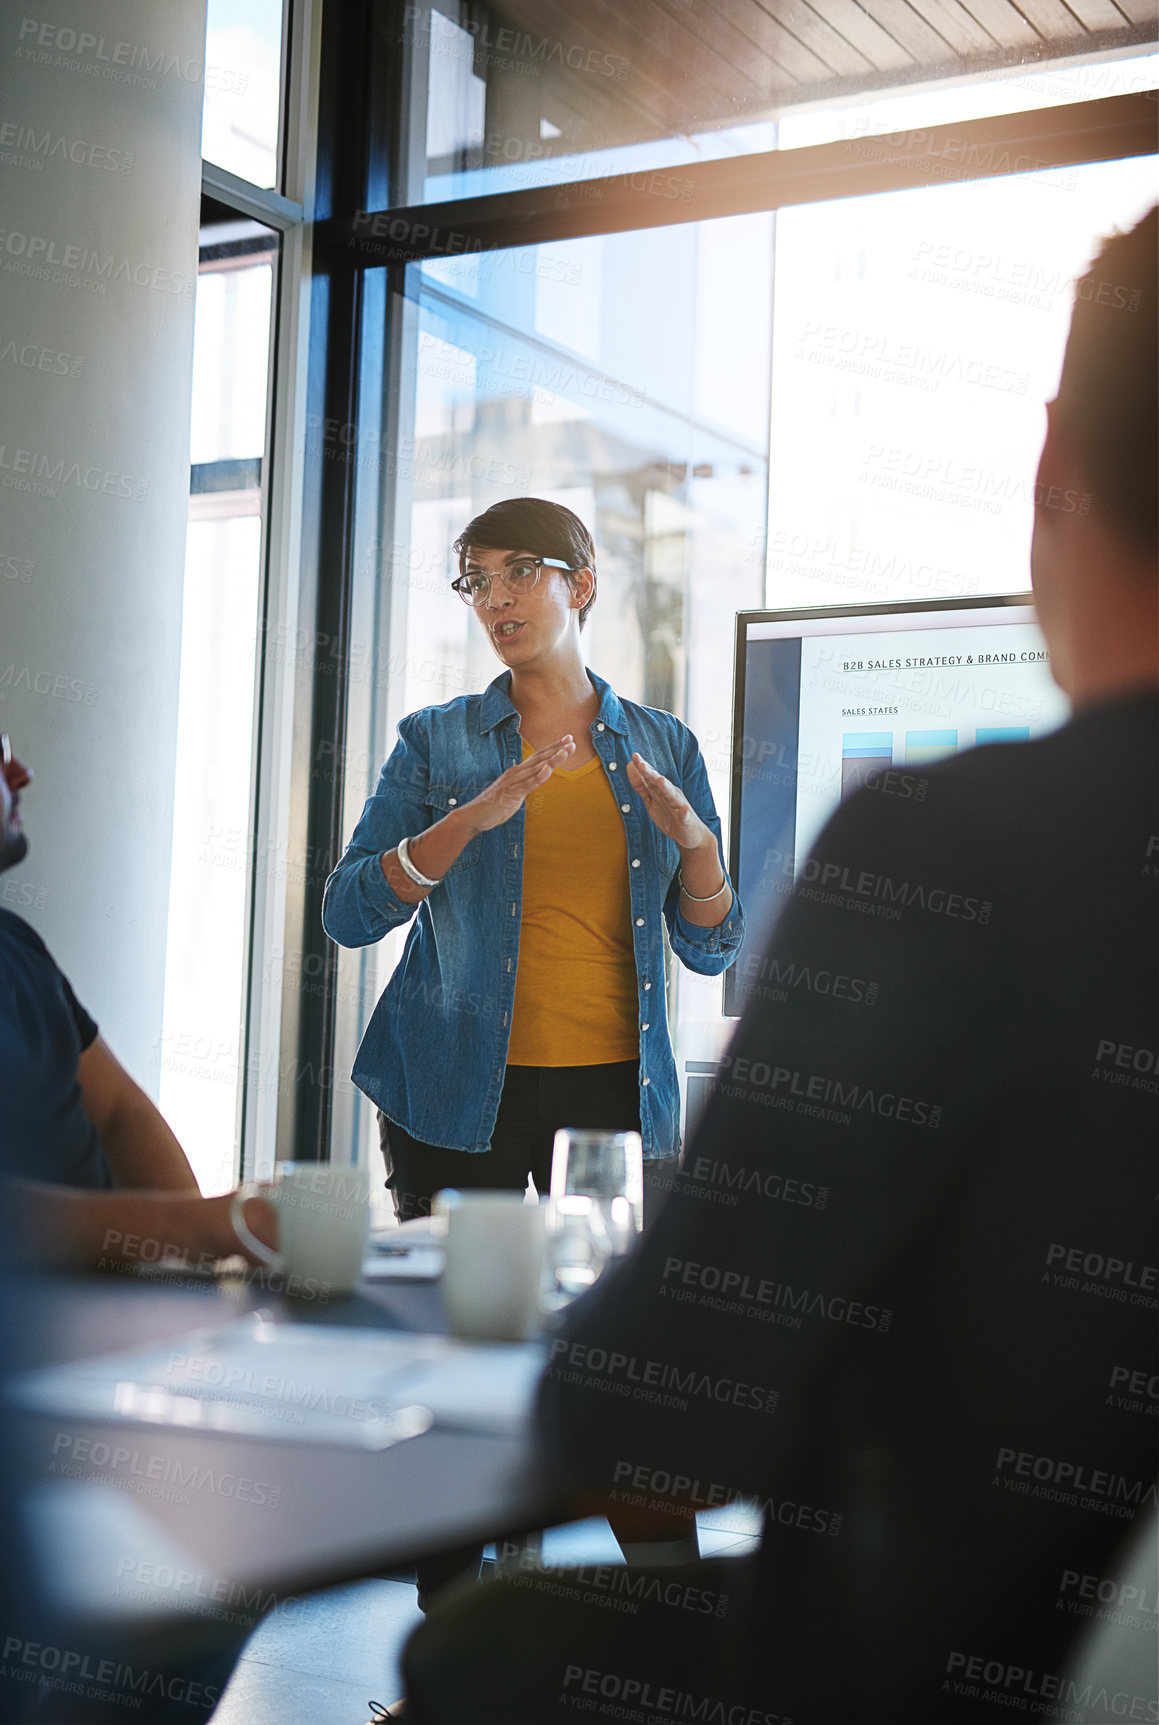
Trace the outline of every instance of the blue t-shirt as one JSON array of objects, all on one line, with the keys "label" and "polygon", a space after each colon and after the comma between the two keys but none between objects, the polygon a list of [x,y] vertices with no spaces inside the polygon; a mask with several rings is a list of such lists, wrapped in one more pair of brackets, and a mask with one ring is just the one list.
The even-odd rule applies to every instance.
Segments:
[{"label": "blue t-shirt", "polygon": [[79,1002],[40,937],[23,919],[0,906],[0,1174],[81,1188],[106,1189],[113,1184],[96,1129],[85,1113],[77,1073],[79,1058],[97,1036],[97,1025]]}]

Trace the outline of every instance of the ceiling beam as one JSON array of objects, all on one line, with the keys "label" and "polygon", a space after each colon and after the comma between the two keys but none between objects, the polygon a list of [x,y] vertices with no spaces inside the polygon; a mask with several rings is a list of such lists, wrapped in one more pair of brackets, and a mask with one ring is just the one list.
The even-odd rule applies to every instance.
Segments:
[{"label": "ceiling beam", "polygon": [[360,213],[319,223],[314,239],[316,267],[339,272],[776,209],[789,206],[1022,173],[1048,173],[1076,165],[1150,154],[1156,150],[1159,103],[1151,91],[939,126],[850,138],[807,148],[770,152],[430,204]]}]

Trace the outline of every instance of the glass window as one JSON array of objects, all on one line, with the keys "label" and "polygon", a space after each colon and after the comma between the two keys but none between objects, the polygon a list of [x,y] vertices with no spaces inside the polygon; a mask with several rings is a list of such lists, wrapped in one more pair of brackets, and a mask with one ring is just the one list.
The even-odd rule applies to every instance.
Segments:
[{"label": "glass window", "polygon": [[[381,465],[395,534],[374,550],[381,680],[387,687],[365,756],[353,744],[347,766],[359,783],[354,814],[394,741],[394,725],[403,713],[485,687],[502,670],[469,610],[451,594],[452,542],[471,517],[501,497],[535,495],[567,504],[590,526],[597,545],[599,590],[582,639],[588,663],[627,697],[678,713],[698,733],[721,816],[727,813],[734,612],[764,600],[760,550],[766,507],[772,217],[765,214],[433,262],[419,270],[413,419],[399,428],[399,443],[414,459]],[[673,967],[677,1061],[715,1050],[722,984]],[[371,1010],[401,951],[405,930],[366,950],[365,1011]],[[339,1050],[335,1062],[349,1070],[353,1046]],[[356,645],[353,665],[370,657]]]},{"label": "glass window", "polygon": [[[623,174],[661,199],[686,202],[692,188],[678,170],[697,162],[1155,88],[1155,58],[1112,58],[1116,30],[1126,49],[1139,36],[1123,11],[1108,3],[1100,8],[1102,61],[1049,70],[1011,69],[1012,49],[1031,62],[1051,48],[1075,55],[1090,43],[1085,29],[1062,8],[1034,28],[1010,0],[991,0],[984,28],[964,7],[801,5],[779,9],[748,0],[712,8],[686,0],[667,8],[601,7],[563,0],[546,11],[527,0],[439,0],[407,5],[402,30],[413,68],[412,101],[426,106],[427,162],[400,202],[434,201]],[[975,75],[952,86],[967,64]],[[989,58],[994,66],[983,78],[976,72]],[[906,95],[904,85],[921,82],[926,87]]]},{"label": "glass window", "polygon": [[[590,521],[600,552],[600,595],[584,635],[591,663],[630,696],[684,714],[688,699],[686,593],[708,579],[706,559],[757,593],[751,534],[759,531],[765,481],[771,216],[764,215],[594,238],[424,264],[418,339],[412,544],[423,547],[425,564],[441,553],[439,575],[451,578],[450,542],[469,516],[499,497],[532,493],[565,502]],[[416,646],[440,616],[435,638],[465,664],[473,688],[496,672],[485,642],[429,583],[407,602],[416,619]],[[434,698],[422,686],[422,670],[412,667],[406,695],[420,705]]]},{"label": "glass window", "polygon": [[795,208],[779,213],[777,229],[767,602],[771,606],[869,602],[1021,591],[1028,587],[1034,477],[1044,429],[1043,403],[1055,394],[1076,276],[1084,271],[1104,235],[1133,225],[1154,201],[1154,163],[1141,158]]},{"label": "glass window", "polygon": [[[1153,198],[1151,162],[1134,160],[786,210],[772,216],[752,216],[427,262],[417,273],[412,417],[398,431],[409,462],[383,465],[384,516],[396,522],[391,544],[375,546],[382,680],[388,687],[357,769],[354,802],[369,788],[401,714],[484,686],[499,669],[466,609],[450,599],[451,542],[471,515],[501,497],[533,493],[569,504],[594,530],[599,558],[600,593],[583,638],[589,664],[631,698],[677,712],[698,734],[721,815],[728,811],[734,613],[740,608],[982,594],[1026,588],[1032,489],[1042,430],[1042,404],[1055,390],[1074,283],[1103,232],[1134,222]],[[720,1013],[721,985],[673,966],[673,1031],[679,1068],[718,1056],[731,1027]],[[369,1011],[399,958],[404,932],[365,954],[364,1011]]]},{"label": "glass window", "polygon": [[190,504],[185,577],[160,1105],[183,1144],[205,1194],[225,1191],[237,1178],[250,873],[253,867],[252,770],[261,588],[268,357],[278,236],[204,200],[195,324]]},{"label": "glass window", "polygon": [[208,0],[202,158],[263,189],[278,186],[281,101],[281,61],[284,0]]}]

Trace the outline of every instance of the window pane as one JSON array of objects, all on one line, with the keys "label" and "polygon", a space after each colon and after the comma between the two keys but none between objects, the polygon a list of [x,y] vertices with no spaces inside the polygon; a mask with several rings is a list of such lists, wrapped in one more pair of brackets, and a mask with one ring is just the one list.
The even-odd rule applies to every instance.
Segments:
[{"label": "window pane", "polygon": [[[591,526],[599,555],[599,596],[583,637],[589,663],[630,698],[669,708],[696,725],[718,721],[721,664],[731,669],[731,614],[740,604],[760,602],[759,559],[752,553],[765,495],[772,218],[759,215],[573,241],[425,265],[419,338],[413,518],[426,565],[442,553],[440,575],[453,576],[450,542],[472,514],[504,495],[535,494],[568,504]],[[470,687],[482,687],[501,668],[465,608],[435,592],[428,581],[419,602],[408,594],[408,615],[415,615],[411,662],[439,616],[438,644],[445,657],[463,655]],[[416,706],[434,700],[414,670],[408,692]],[[695,615],[697,655],[688,655]]]},{"label": "window pane", "polygon": [[[399,427],[399,448],[414,452],[406,464],[382,463],[398,524],[393,551],[378,547],[379,664],[389,668],[390,703],[383,703],[367,750],[350,749],[366,790],[393,744],[395,722],[403,713],[482,689],[502,670],[477,621],[448,588],[457,570],[450,544],[472,516],[502,497],[532,495],[565,503],[591,528],[597,545],[598,597],[582,637],[587,662],[627,698],[673,710],[699,735],[718,807],[726,815],[734,612],[763,602],[761,544],[766,497],[772,217],[764,214],[445,261],[423,268],[415,351],[417,373],[412,420]],[[714,1055],[723,1026],[720,979],[699,979],[675,966],[677,1061]],[[370,1011],[401,952],[405,930],[367,950],[366,1011]],[[353,1046],[339,1051],[338,1064],[349,1071]]]},{"label": "window pane", "polygon": [[[715,6],[687,0],[668,8],[599,7],[563,0],[546,11],[531,0],[505,0],[495,7],[472,0],[421,0],[405,8],[401,42],[412,67],[411,101],[426,112],[427,163],[396,201],[430,201],[619,174],[640,175],[639,188],[676,203],[688,194],[679,167],[696,162],[887,130],[1084,100],[1155,87],[1155,60],[1123,58],[1038,72],[1035,59],[1089,54],[1091,35],[1064,7],[1031,24],[1011,0],[991,0],[984,28],[965,8],[895,6],[871,0],[863,7],[773,6],[750,0]],[[1099,12],[1102,52],[1140,45],[1148,32],[1109,4]],[[903,93],[911,82],[927,86],[910,97]]]},{"label": "window pane", "polygon": [[1143,158],[785,210],[778,215],[767,593],[770,606],[883,601],[1021,591],[1028,588],[1034,478],[1044,429],[1043,404],[1056,390],[1076,276],[1084,271],[1104,234],[1133,225],[1154,200],[1154,162]]},{"label": "window pane", "polygon": [[278,185],[278,150],[281,104],[281,48],[284,0],[208,0],[208,15],[202,157],[263,189]]},{"label": "window pane", "polygon": [[207,1195],[229,1189],[237,1177],[240,1081],[248,944],[248,886],[253,863],[251,774],[262,559],[262,488],[270,322],[277,237],[257,224],[232,218],[203,224],[195,326],[191,492],[185,583],[160,1101]]}]

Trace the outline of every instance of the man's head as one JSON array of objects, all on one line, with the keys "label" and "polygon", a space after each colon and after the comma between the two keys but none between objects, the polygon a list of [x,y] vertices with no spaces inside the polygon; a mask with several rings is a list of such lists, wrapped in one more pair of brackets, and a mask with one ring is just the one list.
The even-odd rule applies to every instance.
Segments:
[{"label": "man's head", "polygon": [[27,852],[28,843],[19,814],[19,793],[31,780],[32,774],[14,754],[7,733],[0,733],[0,872],[5,871],[21,861]]},{"label": "man's head", "polygon": [[[514,498],[496,503],[469,522],[454,544],[459,560],[460,572],[464,571],[468,549],[518,550],[533,551],[537,556],[560,560],[574,575],[585,570],[595,573],[595,546],[590,532],[571,510],[560,504],[537,498]],[[582,630],[595,599],[594,581],[591,594],[579,611],[579,625]]]},{"label": "man's head", "polygon": [[1159,211],[1154,209],[1129,233],[1110,238],[1086,275],[1079,280],[1057,397],[1048,407],[1048,427],[1036,484],[1032,574],[1040,621],[1050,643],[1054,675],[1078,703],[1156,678],[1154,627],[1159,526],[1159,291]]}]

